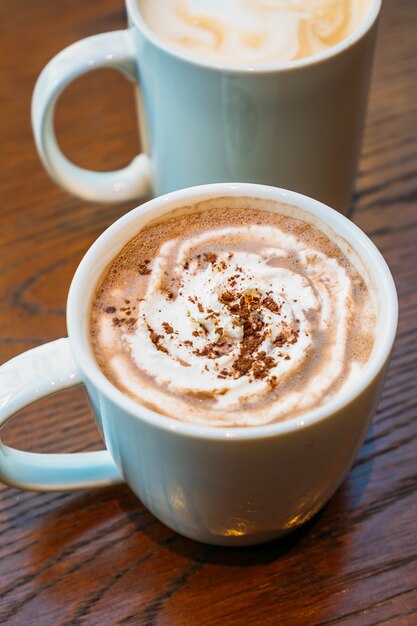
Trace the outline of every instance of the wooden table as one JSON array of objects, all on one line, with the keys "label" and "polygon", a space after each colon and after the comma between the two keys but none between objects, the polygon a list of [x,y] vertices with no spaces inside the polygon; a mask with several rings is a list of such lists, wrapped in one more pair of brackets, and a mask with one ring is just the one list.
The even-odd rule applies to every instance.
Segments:
[{"label": "wooden table", "polygon": [[[0,486],[0,623],[29,625],[86,624],[195,625],[261,624],[282,625],[345,624],[363,626],[374,624],[417,625],[417,191],[417,0],[385,0],[358,189],[353,205],[353,219],[380,247],[394,272],[401,303],[401,323],[390,372],[378,413],[354,468],[326,508],[308,525],[283,540],[250,549],[223,549],[203,546],[178,536],[153,518],[125,486],[75,493],[34,494]],[[35,80],[47,60],[69,43],[94,33],[124,27],[125,15],[122,0],[98,0],[88,3],[77,0],[24,0],[0,4],[1,52],[1,145],[0,186],[1,197],[0,360],[4,361],[26,349],[65,335],[65,301],[71,277],[86,249],[108,225],[132,207],[133,203],[108,207],[85,203],[60,190],[46,175],[36,154],[30,127],[30,99]],[[65,152],[80,165],[100,169],[120,168],[138,152],[132,90],[120,75],[106,70],[84,78],[69,88],[58,107],[57,132]],[[102,447],[83,392],[80,388],[38,403],[3,430],[4,442],[26,449],[48,452],[87,450]]]}]

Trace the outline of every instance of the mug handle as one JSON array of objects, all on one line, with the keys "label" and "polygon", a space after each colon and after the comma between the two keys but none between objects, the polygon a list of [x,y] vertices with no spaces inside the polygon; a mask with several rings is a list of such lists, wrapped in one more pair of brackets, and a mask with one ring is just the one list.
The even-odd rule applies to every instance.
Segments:
[{"label": "mug handle", "polygon": [[50,176],[59,184],[70,192],[86,200],[100,202],[114,202],[130,200],[151,194],[152,182],[151,161],[147,155],[141,154],[135,157],[127,167],[113,172],[96,172],[84,169],[73,164],[64,156],[59,147],[54,133],[54,111],[57,100],[66,86],[79,76],[99,68],[115,68],[125,75],[131,81],[138,82],[138,76],[133,38],[131,30],[120,30],[92,36],[71,45],[56,55],[45,67],[37,80],[32,99],[32,124],[36,145],[41,159]]},{"label": "mug handle", "polygon": [[[6,446],[0,440],[0,480],[11,486],[34,491],[72,490],[93,487],[100,487],[124,481],[108,450],[81,453],[59,454],[43,454],[20,451]],[[82,383],[79,371],[71,356],[68,337],[45,344],[25,352],[7,362],[0,367],[0,428],[20,410],[39,399]]]}]

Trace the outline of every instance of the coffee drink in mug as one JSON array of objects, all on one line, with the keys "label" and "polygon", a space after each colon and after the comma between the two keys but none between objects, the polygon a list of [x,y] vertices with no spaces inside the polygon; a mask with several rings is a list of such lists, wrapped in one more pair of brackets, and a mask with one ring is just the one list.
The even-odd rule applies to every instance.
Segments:
[{"label": "coffee drink in mug", "polygon": [[379,399],[397,327],[397,297],[392,277],[382,256],[369,239],[347,218],[313,199],[289,191],[258,185],[230,183],[184,189],[152,200],[123,216],[103,233],[86,254],[72,280],[67,307],[68,337],[36,347],[0,366],[0,427],[23,408],[52,393],[84,384],[105,446],[101,451],[49,455],[15,450],[0,443],[0,480],[15,487],[41,491],[82,489],[126,482],[145,505],[161,522],[192,539],[219,545],[250,545],[279,537],[310,519],[330,498],[347,474],[364,440]]},{"label": "coffee drink in mug", "polygon": [[147,227],[128,243],[108,268],[97,292],[91,315],[91,336],[97,360],[109,380],[132,398],[154,410],[179,420],[210,426],[256,426],[297,417],[323,405],[357,379],[368,360],[374,343],[375,314],[368,277],[362,276],[337,245],[337,237],[330,239],[317,227],[303,221],[303,212],[295,207],[244,197],[218,199],[177,210],[175,214]]},{"label": "coffee drink in mug", "polygon": [[146,23],[159,37],[182,51],[198,58],[220,62],[253,65],[292,61],[317,54],[339,43],[350,35],[361,25],[371,6],[371,0],[157,0],[138,0],[139,8]]},{"label": "coffee drink in mug", "polygon": [[[93,36],[72,45],[61,52],[46,66],[38,80],[33,97],[32,120],[36,144],[43,163],[54,180],[70,191],[88,200],[111,202],[164,193],[199,184],[234,180],[255,182],[292,189],[318,199],[345,213],[351,199],[364,125],[373,51],[381,0],[126,0],[129,25],[127,29]],[[55,136],[53,122],[55,103],[66,86],[78,76],[102,67],[118,69],[135,84],[138,124],[143,152],[126,167],[115,172],[91,172],[75,166],[61,152]]]}]

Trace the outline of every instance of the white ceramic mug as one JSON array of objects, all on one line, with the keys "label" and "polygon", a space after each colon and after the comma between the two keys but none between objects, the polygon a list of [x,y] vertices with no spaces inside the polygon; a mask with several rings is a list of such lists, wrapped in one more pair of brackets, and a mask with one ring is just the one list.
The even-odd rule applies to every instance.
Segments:
[{"label": "white ceramic mug", "polygon": [[[377,405],[397,327],[397,298],[392,276],[380,252],[360,229],[339,213],[318,202],[302,195],[275,188],[250,184],[228,184],[222,183],[181,190],[150,201],[125,215],[106,230],[88,251],[76,272],[70,290],[67,309],[68,337],[37,347],[11,360],[0,368],[0,426],[19,410],[38,399],[65,388],[85,384],[107,450],[99,452],[68,454],[38,454],[19,451],[0,444],[0,479],[9,485],[32,490],[67,490],[104,485],[125,480],[154,515],[167,525],[186,536],[204,542],[223,545],[243,545],[262,542],[282,535],[310,518],[328,501],[348,472],[363,441]],[[89,312],[96,285],[105,268],[132,236],[150,221],[177,207],[219,196],[245,196],[270,199],[298,206],[309,213],[312,224],[318,218],[342,238],[345,253],[362,266],[374,286],[377,311],[377,340],[372,354],[360,378],[324,406],[298,418],[264,426],[227,428],[197,426],[160,415],[130,399],[108,381],[96,363],[89,339]]]},{"label": "white ceramic mug", "polygon": [[[37,149],[47,170],[54,180],[69,191],[87,200],[107,202],[126,200],[152,194],[157,195],[193,185],[232,180],[275,185],[294,190],[318,199],[342,212],[346,212],[353,188],[364,125],[377,21],[382,0],[370,0],[370,10],[363,22],[347,39],[317,55],[286,63],[273,63],[264,66],[240,67],[200,60],[175,50],[151,31],[143,21],[136,0],[125,0],[130,28],[89,37],[68,47],[51,60],[40,76],[33,95],[32,120]],[[80,168],[69,162],[59,149],[53,130],[54,106],[63,89],[78,76],[102,67],[117,68],[136,84],[138,120],[144,153],[138,156],[124,169],[114,172],[93,172]]]}]

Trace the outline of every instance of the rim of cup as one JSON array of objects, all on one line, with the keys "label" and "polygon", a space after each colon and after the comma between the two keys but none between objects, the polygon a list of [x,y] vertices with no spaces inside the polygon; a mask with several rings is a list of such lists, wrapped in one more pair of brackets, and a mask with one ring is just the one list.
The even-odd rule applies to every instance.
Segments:
[{"label": "rim of cup", "polygon": [[[179,434],[190,437],[222,440],[263,438],[286,433],[303,428],[331,417],[361,394],[382,370],[391,352],[395,337],[398,319],[398,301],[395,285],[390,271],[382,255],[370,239],[348,218],[318,201],[298,193],[274,187],[248,183],[215,183],[180,190],[155,198],[132,210],[120,218],[104,231],[88,250],[77,269],[70,287],[67,308],[67,324],[71,348],[77,365],[90,382],[113,403],[140,419],[165,430],[175,431]],[[176,208],[212,198],[229,196],[242,196],[271,200],[294,206],[307,212],[324,225],[348,243],[371,276],[379,304],[377,319],[378,332],[372,353],[360,376],[333,398],[321,406],[302,415],[279,422],[256,426],[223,427],[194,424],[160,414],[142,405],[129,397],[112,384],[100,369],[95,359],[89,338],[89,312],[97,283],[107,266],[129,240],[148,222],[160,217]],[[143,223],[136,228],[131,227],[137,221]]]},{"label": "rim of cup", "polygon": [[369,0],[370,6],[367,14],[360,24],[350,35],[334,45],[316,54],[292,61],[250,65],[251,64],[231,64],[196,58],[174,47],[157,35],[148,27],[141,14],[139,7],[139,0],[126,0],[126,6],[127,12],[135,25],[142,33],[144,37],[150,41],[158,48],[162,49],[170,56],[200,67],[214,70],[225,71],[236,74],[245,74],[252,73],[256,74],[291,71],[296,70],[326,61],[338,55],[355,44],[369,31],[377,20],[383,0]]}]

